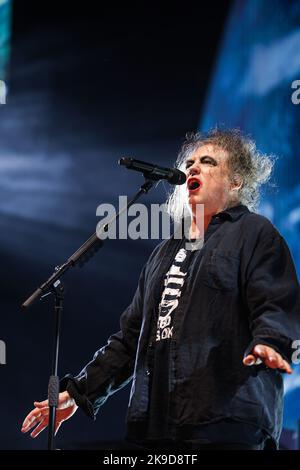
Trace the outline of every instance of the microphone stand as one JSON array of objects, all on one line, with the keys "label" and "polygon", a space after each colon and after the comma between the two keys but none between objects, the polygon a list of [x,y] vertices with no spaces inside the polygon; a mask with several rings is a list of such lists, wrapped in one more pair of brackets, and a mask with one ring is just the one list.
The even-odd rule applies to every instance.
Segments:
[{"label": "microphone stand", "polygon": [[98,232],[93,234],[74,254],[68,258],[66,262],[56,267],[54,273],[39,287],[34,291],[22,305],[23,308],[29,308],[38,298],[41,300],[53,293],[55,299],[54,310],[55,323],[51,373],[48,386],[49,414],[48,445],[48,450],[55,450],[54,442],[55,434],[56,411],[58,406],[59,392],[58,362],[59,356],[60,325],[63,308],[64,296],[64,287],[61,278],[70,268],[78,265],[81,267],[102,247],[104,242],[97,235],[108,231],[110,225],[117,220],[122,213],[126,211],[142,195],[147,193],[152,188],[154,181],[150,173],[144,172],[145,181],[131,200],[113,217],[105,224],[101,226]]}]

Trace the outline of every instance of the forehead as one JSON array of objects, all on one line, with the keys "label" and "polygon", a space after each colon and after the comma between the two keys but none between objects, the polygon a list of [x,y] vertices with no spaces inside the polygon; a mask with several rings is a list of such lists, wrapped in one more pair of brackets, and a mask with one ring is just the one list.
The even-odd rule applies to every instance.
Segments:
[{"label": "forehead", "polygon": [[200,157],[205,156],[210,156],[214,158],[221,163],[221,161],[225,163],[228,159],[228,155],[227,151],[219,147],[212,144],[205,144],[200,146],[193,152],[187,157],[187,160],[194,160]]}]

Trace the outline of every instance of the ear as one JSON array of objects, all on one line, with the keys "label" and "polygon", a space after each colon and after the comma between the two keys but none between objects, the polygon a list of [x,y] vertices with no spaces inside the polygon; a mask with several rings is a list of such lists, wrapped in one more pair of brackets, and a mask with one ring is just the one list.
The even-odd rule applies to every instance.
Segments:
[{"label": "ear", "polygon": [[241,175],[237,173],[232,177],[231,184],[231,190],[234,191],[238,191],[243,185],[243,179]]}]

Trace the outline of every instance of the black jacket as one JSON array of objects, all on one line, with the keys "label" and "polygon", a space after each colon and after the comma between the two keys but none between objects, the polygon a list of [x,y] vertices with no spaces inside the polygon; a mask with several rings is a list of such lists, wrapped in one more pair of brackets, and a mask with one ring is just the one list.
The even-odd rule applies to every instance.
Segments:
[{"label": "black jacket", "polygon": [[[281,372],[260,365],[249,367],[243,366],[242,359],[255,345],[260,343],[271,346],[290,362],[293,353],[292,340],[300,338],[299,287],[294,265],[288,248],[283,238],[271,223],[264,217],[251,212],[242,204],[214,215],[206,231],[204,247],[197,253],[197,260],[186,286],[190,295],[184,297],[186,303],[183,315],[175,316],[171,343],[169,413],[168,419],[175,439],[184,439],[187,433],[191,439],[198,426],[228,418],[252,424],[264,430],[278,443],[282,423],[283,401],[283,380]],[[90,416],[94,418],[99,408],[109,396],[132,380],[132,385],[127,418],[128,432],[144,428],[147,423],[150,378],[149,359],[153,347],[158,305],[163,287],[163,279],[182,241],[172,237],[157,246],[142,270],[136,292],[131,303],[121,316],[120,331],[109,338],[107,345],[96,352],[93,359],[77,377],[66,376],[62,383],[79,406]]]}]

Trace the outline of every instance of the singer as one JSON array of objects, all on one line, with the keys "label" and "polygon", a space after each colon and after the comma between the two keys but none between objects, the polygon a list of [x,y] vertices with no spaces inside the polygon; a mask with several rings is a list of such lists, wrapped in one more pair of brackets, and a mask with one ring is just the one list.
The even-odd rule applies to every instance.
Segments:
[{"label": "singer", "polygon": [[[273,164],[273,159],[258,152],[254,143],[235,130],[217,130],[205,134],[189,134],[180,151],[176,166],[187,174],[185,186],[176,186],[168,201],[168,209],[175,221],[182,220],[186,205],[190,212],[190,237],[178,239],[173,236],[156,246],[142,270],[135,295],[120,319],[120,331],[114,334],[77,376],[67,375],[62,379],[56,430],[80,408],[93,419],[108,397],[132,381],[127,418],[127,441],[147,449],[159,448],[178,449],[277,449],[281,430],[283,406],[283,373],[292,373],[293,340],[300,339],[299,285],[290,251],[284,239],[268,219],[256,213],[261,185],[269,180]],[[48,401],[35,402],[35,407],[24,420],[21,432],[30,432],[35,438],[48,424]],[[199,226],[195,216],[198,203],[204,205],[204,232]],[[186,249],[186,241],[190,244],[194,249]]]}]

